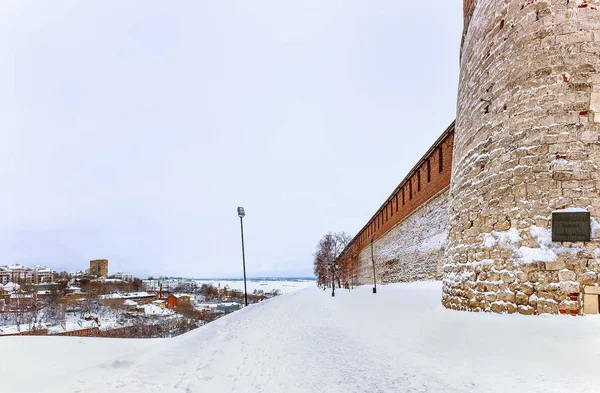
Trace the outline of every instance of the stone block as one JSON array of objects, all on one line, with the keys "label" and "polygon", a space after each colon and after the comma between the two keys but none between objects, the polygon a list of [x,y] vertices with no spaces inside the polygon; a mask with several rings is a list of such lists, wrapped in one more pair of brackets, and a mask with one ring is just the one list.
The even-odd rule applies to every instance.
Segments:
[{"label": "stone block", "polygon": [[505,283],[509,284],[514,282],[516,279],[515,274],[511,272],[504,272],[502,273],[501,274],[501,280]]},{"label": "stone block", "polygon": [[534,286],[530,283],[523,283],[519,285],[518,289],[525,294],[529,296],[533,294],[534,292]]},{"label": "stone block", "polygon": [[497,313],[503,313],[507,311],[507,307],[506,304],[499,302],[493,302],[491,306],[491,311]]},{"label": "stone block", "polygon": [[556,261],[552,262],[546,262],[545,265],[546,270],[553,271],[555,271],[565,269],[566,265],[564,259],[559,257]]},{"label": "stone block", "polygon": [[592,92],[591,94],[590,101],[590,110],[597,113],[600,112],[600,93],[596,92]]},{"label": "stone block", "polygon": [[516,298],[514,293],[505,290],[498,293],[498,299],[502,301],[507,302],[513,303],[516,302]]},{"label": "stone block", "polygon": [[582,273],[585,272],[587,264],[587,259],[580,258],[574,259],[568,258],[570,259],[565,260],[565,265],[566,269],[571,270],[578,273]]},{"label": "stone block", "polygon": [[576,273],[567,269],[563,269],[558,272],[558,277],[560,281],[575,281],[577,276]]},{"label": "stone block", "polygon": [[534,308],[530,306],[520,305],[517,308],[518,312],[523,315],[533,315],[535,310]]},{"label": "stone block", "polygon": [[515,296],[515,301],[517,305],[524,305],[528,304],[529,296],[522,292],[517,292],[517,294]]},{"label": "stone block", "polygon": [[558,304],[557,304],[553,302],[546,302],[538,301],[537,306],[537,313],[540,314],[545,314],[543,313],[552,314],[558,314],[559,310],[558,308]]},{"label": "stone block", "polygon": [[496,293],[492,292],[486,292],[484,295],[486,301],[490,302],[494,302],[497,298],[498,297]]},{"label": "stone block", "polygon": [[600,286],[584,286],[584,293],[587,294],[591,294],[600,295]]},{"label": "stone block", "polygon": [[559,292],[564,294],[575,293],[579,293],[581,290],[581,285],[577,282],[569,281],[565,281],[567,282],[560,282],[559,285]]},{"label": "stone block", "polygon": [[598,141],[598,133],[594,131],[586,131],[581,134],[581,141],[587,143],[597,143]]},{"label": "stone block", "polygon": [[511,314],[515,313],[517,311],[517,307],[512,303],[507,303],[506,308],[508,313]]},{"label": "stone block", "polygon": [[565,300],[565,301],[560,302],[559,306],[559,310],[567,310],[565,311],[579,310],[579,305],[578,301]]},{"label": "stone block", "polygon": [[597,281],[597,274],[592,271],[588,271],[579,275],[578,280],[582,285],[592,285],[596,283]]},{"label": "stone block", "polygon": [[599,296],[595,294],[585,294],[583,297],[583,313],[586,314],[598,314],[599,310]]}]

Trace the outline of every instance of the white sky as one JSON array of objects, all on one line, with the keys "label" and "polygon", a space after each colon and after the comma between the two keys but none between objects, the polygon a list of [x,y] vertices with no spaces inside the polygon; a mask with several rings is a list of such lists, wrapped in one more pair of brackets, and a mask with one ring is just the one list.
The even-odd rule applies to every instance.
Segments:
[{"label": "white sky", "polygon": [[80,270],[89,266],[89,259],[108,258],[110,271],[125,270],[141,275],[181,275],[199,277],[241,276],[240,227],[235,208],[244,205],[248,276],[312,275],[312,255],[318,239],[329,230],[356,233],[434,141],[454,119],[463,5],[459,0],[403,1],[278,1],[48,1],[0,0],[0,263],[46,264],[58,270]]}]

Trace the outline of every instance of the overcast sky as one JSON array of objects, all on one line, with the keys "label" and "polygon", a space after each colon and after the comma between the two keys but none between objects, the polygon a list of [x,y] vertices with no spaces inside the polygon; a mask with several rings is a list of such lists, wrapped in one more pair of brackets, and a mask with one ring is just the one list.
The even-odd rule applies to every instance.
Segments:
[{"label": "overcast sky", "polygon": [[239,204],[247,209],[244,221],[248,276],[285,276],[312,275],[312,255],[319,238],[328,231],[357,232],[454,118],[463,6],[459,0],[381,1],[266,0],[262,1],[0,1],[0,263],[45,264],[57,270],[77,271],[89,267],[89,259],[108,258],[110,272],[131,271],[141,276],[164,275],[203,277],[241,277],[240,229],[236,209]]}]

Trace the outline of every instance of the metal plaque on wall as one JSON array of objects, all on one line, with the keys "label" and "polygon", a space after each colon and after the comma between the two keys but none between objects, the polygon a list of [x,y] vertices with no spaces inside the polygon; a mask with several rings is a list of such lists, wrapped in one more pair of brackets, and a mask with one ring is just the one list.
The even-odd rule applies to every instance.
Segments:
[{"label": "metal plaque on wall", "polygon": [[573,242],[590,241],[591,235],[590,212],[552,212],[552,242]]}]

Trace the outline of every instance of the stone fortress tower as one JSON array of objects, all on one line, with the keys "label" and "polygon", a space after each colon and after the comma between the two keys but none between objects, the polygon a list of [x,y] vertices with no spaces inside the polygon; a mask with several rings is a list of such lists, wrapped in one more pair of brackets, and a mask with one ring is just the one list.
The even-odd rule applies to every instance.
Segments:
[{"label": "stone fortress tower", "polygon": [[[600,0],[464,0],[465,17],[450,193],[449,232],[443,271],[443,305],[450,309],[530,314],[553,313],[579,314],[598,313],[600,258],[600,190]],[[568,224],[562,229],[570,241],[552,241],[554,223],[558,225],[559,219]],[[577,241],[583,228],[591,231],[591,241]],[[589,212],[591,219],[580,220]]]}]

